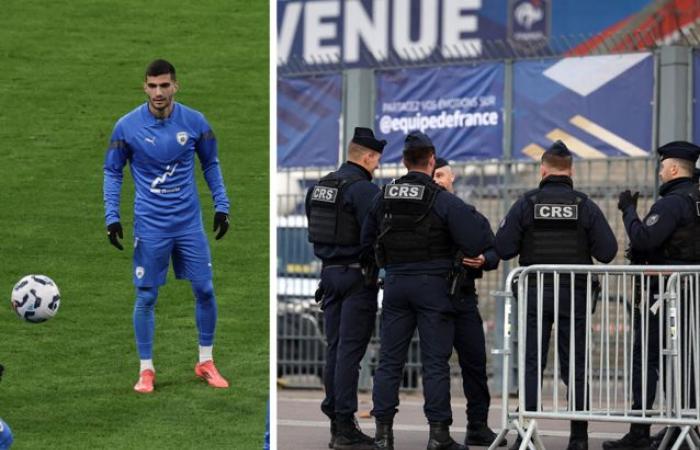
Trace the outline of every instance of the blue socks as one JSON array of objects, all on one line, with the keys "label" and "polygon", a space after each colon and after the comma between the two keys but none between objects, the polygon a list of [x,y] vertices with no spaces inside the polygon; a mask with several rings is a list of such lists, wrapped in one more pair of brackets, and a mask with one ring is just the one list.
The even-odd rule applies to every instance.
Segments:
[{"label": "blue socks", "polygon": [[152,355],[153,339],[155,327],[155,316],[154,309],[157,301],[158,287],[152,287],[150,288],[137,288],[137,292],[133,315],[133,322],[135,333],[137,349],[141,360],[148,360],[152,359]]},{"label": "blue socks", "polygon": [[[140,286],[137,290],[133,314],[133,322],[138,353],[141,360],[151,360],[155,325],[155,306],[157,302],[158,287],[145,288]],[[192,281],[192,290],[195,297],[195,315],[199,336],[200,353],[202,347],[211,347],[213,343],[217,318],[217,307],[212,280]],[[211,354],[211,348],[206,349]]]},{"label": "blue socks", "polygon": [[192,281],[192,288],[195,298],[195,312],[196,322],[199,333],[199,345],[205,347],[212,346],[213,342],[217,318],[217,306],[213,288],[212,280],[206,280],[204,281]]}]

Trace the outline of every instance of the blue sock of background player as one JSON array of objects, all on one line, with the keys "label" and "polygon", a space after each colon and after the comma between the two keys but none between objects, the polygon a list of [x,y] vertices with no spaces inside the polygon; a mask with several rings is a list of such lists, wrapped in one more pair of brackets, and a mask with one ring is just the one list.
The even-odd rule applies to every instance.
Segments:
[{"label": "blue sock of background player", "polygon": [[[157,300],[158,288],[138,288],[133,317],[137,348],[141,362],[141,370],[154,370],[152,359],[152,352],[155,323],[155,315],[154,310]],[[212,352],[214,336],[217,318],[217,305],[211,280],[192,282],[192,288],[195,298],[195,311],[196,321],[199,333],[199,363],[213,359]]]},{"label": "blue sock of background player", "polygon": [[154,310],[157,300],[158,292],[158,288],[153,287],[147,288],[137,288],[136,302],[134,306],[133,319],[137,348],[141,362],[140,371],[149,370],[154,370],[152,359],[152,353],[155,324],[155,315]]},{"label": "blue sock of background player", "polygon": [[213,284],[211,280],[203,281],[192,281],[192,288],[195,298],[195,312],[196,322],[199,334],[199,362],[203,363],[209,360],[213,360],[212,351],[215,330],[217,318],[217,306],[213,288]]}]

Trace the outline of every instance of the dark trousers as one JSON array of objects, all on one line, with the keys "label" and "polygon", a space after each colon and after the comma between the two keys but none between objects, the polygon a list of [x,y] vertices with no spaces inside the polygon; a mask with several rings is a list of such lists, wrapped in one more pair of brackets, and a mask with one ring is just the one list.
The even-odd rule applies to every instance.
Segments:
[{"label": "dark trousers", "polygon": [[451,423],[452,418],[450,402],[450,372],[449,361],[454,340],[454,317],[455,311],[448,296],[447,280],[444,276],[422,275],[388,275],[385,281],[381,325],[381,339],[380,362],[374,378],[373,400],[374,404],[373,415],[379,419],[391,420],[398,410],[399,400],[399,389],[410,343],[416,328],[419,330],[424,401],[424,413],[429,421]]},{"label": "dark trousers", "polygon": [[[633,323],[634,337],[632,364],[632,392],[633,400],[632,409],[642,409],[643,405],[642,396],[642,343],[646,340],[647,351],[646,392],[646,408],[651,408],[655,400],[656,393],[659,376],[659,332],[658,315],[653,314],[649,311],[648,307],[655,302],[654,296],[659,293],[659,286],[656,277],[651,277],[646,280],[646,290],[644,303],[637,302],[642,297],[638,280],[636,286],[637,304],[634,308],[634,319]],[[632,424],[631,429],[642,430],[645,434],[649,433],[650,425],[640,424]],[[642,309],[639,304],[646,304],[646,313],[648,317],[648,329],[646,318],[642,321],[641,313]]]},{"label": "dark trousers", "polygon": [[485,338],[482,319],[479,312],[477,295],[473,292],[463,294],[459,300],[453,303],[456,310],[454,347],[457,353],[462,375],[463,388],[467,403],[467,419],[470,424],[481,423],[486,423],[490,404],[490,395],[487,383],[486,364]]},{"label": "dark trousers", "polygon": [[[570,286],[561,285],[559,292],[558,343],[557,353],[559,358],[560,375],[562,380],[569,390],[570,335],[573,321],[575,373],[575,410],[584,410],[586,405],[584,395],[586,381],[585,360],[586,313],[585,309],[586,295],[585,289],[575,289],[575,315],[571,321]],[[541,374],[546,366],[549,344],[555,317],[554,312],[554,291],[552,286],[544,286],[543,303],[540,319],[537,309],[537,294],[536,289],[530,288],[528,294],[527,316],[525,402],[526,410],[537,410],[538,370]],[[587,421],[571,421],[571,437],[587,437]],[[538,356],[537,343],[538,317],[541,322],[542,329],[541,346],[541,368],[537,367]]]},{"label": "dark trousers", "polygon": [[330,418],[334,420],[337,415],[352,416],[357,410],[357,391],[360,363],[365,353],[374,328],[377,308],[377,289],[364,288],[361,270],[345,266],[324,268],[321,275],[321,282],[324,292],[322,307],[324,314],[324,323],[327,342],[326,363],[324,374],[325,398],[320,409]]}]

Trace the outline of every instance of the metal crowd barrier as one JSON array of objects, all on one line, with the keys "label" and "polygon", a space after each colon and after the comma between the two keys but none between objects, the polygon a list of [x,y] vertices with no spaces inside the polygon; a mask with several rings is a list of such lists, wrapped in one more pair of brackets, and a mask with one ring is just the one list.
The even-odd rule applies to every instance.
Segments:
[{"label": "metal crowd barrier", "polygon": [[[528,448],[545,449],[538,432],[538,420],[548,419],[669,425],[679,427],[680,433],[671,444],[677,450],[685,440],[691,448],[700,448],[700,439],[696,427],[700,426],[700,283],[700,266],[546,265],[533,265],[512,270],[508,275],[504,291],[493,293],[504,298],[504,348],[492,352],[503,356],[502,431],[494,442],[498,442],[511,430],[516,430],[522,439],[521,450]],[[511,317],[517,313],[518,349],[518,395],[517,410],[510,410],[508,382],[512,343]],[[545,312],[553,314],[551,339],[554,351],[552,371],[543,371],[548,356],[543,352],[542,337],[547,331],[544,319]],[[568,349],[568,377],[563,382],[569,388],[565,395],[561,395],[560,376],[564,371],[557,354],[561,344]],[[652,387],[647,377],[658,363],[658,385],[654,404],[647,397],[648,389]],[[635,333],[640,333],[641,380],[637,380],[634,369]],[[528,378],[530,382],[530,395],[536,390],[536,408],[526,411],[526,391]],[[568,341],[560,342],[559,330],[579,320],[578,334],[571,325]],[[641,408],[632,409],[635,381],[641,384]],[[537,333],[536,354],[527,352],[528,333]],[[532,388],[533,374],[527,377],[526,362],[529,358],[530,364],[536,363],[536,387]],[[583,363],[584,380],[576,378],[576,354]],[[673,439],[670,427],[659,449],[666,449]],[[576,405],[576,389],[584,389]],[[650,356],[657,345],[659,357]]]}]

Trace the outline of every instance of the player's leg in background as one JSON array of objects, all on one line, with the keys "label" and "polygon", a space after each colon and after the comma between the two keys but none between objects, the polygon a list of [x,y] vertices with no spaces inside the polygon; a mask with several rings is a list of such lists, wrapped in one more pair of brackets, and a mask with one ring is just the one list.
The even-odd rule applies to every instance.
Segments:
[{"label": "player's leg in background", "polygon": [[175,244],[172,254],[174,271],[177,279],[189,279],[195,299],[195,314],[199,340],[199,361],[195,367],[195,375],[207,381],[210,386],[220,388],[225,388],[229,386],[228,381],[222,377],[216,368],[213,361],[213,345],[217,319],[217,306],[212,279],[212,271],[210,249],[204,231],[193,233],[175,238]]},{"label": "player's leg in background", "polygon": [[207,280],[197,280],[191,282],[193,292],[195,299],[195,315],[198,332],[199,346],[199,362],[202,363],[213,359],[212,352],[216,325],[218,314],[212,279]]},{"label": "player's leg in background", "polygon": [[[141,361],[152,361],[152,353],[155,324],[155,306],[157,302],[158,291],[158,287],[137,287],[136,298],[133,313],[133,323],[138,354]],[[141,370],[148,368],[153,370],[152,366],[150,367],[142,367]]]}]

